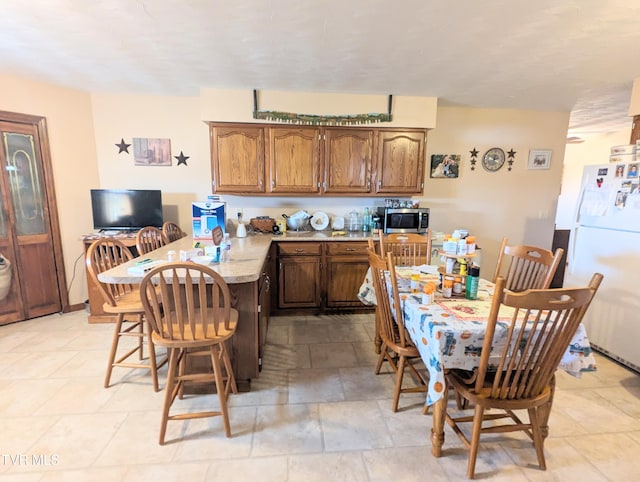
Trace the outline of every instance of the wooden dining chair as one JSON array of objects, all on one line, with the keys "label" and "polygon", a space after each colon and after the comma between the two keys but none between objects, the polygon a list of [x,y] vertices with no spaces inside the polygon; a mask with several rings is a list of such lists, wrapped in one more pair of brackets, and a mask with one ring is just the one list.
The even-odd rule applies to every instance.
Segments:
[{"label": "wooden dining chair", "polygon": [[[143,279],[140,286],[142,302],[151,328],[154,343],[169,349],[169,364],[159,438],[159,444],[164,445],[168,421],[222,416],[226,437],[231,436],[227,404],[229,393],[237,393],[237,387],[228,351],[230,340],[236,331],[238,320],[238,310],[231,308],[231,296],[228,286],[220,274],[208,267],[191,263],[171,263],[151,269]],[[171,407],[177,396],[181,394],[184,383],[211,383],[215,385],[219,400],[220,409],[171,414]],[[184,364],[187,356],[207,356],[211,361],[211,369],[196,373],[192,370],[186,370]]]},{"label": "wooden dining chair", "polygon": [[162,232],[168,244],[169,243],[175,241],[184,237],[188,234],[182,231],[178,224],[168,221],[163,224],[162,228]]},{"label": "wooden dining chair", "polygon": [[432,242],[431,229],[424,234],[410,233],[393,233],[380,237],[380,248],[382,256],[386,257],[389,252],[393,257],[395,266],[417,266],[431,263]]},{"label": "wooden dining chair", "polygon": [[138,231],[136,238],[136,247],[139,255],[143,255],[149,252],[168,244],[168,241],[161,230],[153,226],[146,226]]},{"label": "wooden dining chair", "polygon": [[513,291],[523,291],[527,289],[542,289],[549,288],[564,252],[563,248],[557,248],[555,252],[542,248],[526,245],[508,245],[508,238],[504,237],[502,242],[493,281],[502,275],[505,279],[505,289]]},{"label": "wooden dining chair", "polygon": [[[104,301],[103,311],[114,316],[115,320],[114,330],[104,384],[105,389],[109,387],[112,373],[114,367],[138,368],[145,368],[151,371],[153,386],[155,391],[159,391],[157,369],[167,362],[167,357],[157,358],[149,327],[144,318],[144,309],[140,297],[139,286],[126,283],[113,284],[101,282],[98,278],[98,274],[115,267],[134,258],[130,250],[119,240],[112,238],[102,238],[93,242],[87,250],[86,258],[87,274],[98,288]],[[118,357],[120,340],[127,337],[137,338],[135,347]],[[144,358],[144,342],[148,344],[148,358]],[[138,361],[133,358],[137,354]]]},{"label": "wooden dining chair", "polygon": [[[380,323],[380,334],[382,341],[381,351],[376,366],[375,373],[379,375],[383,364],[386,360],[395,374],[395,383],[392,407],[393,413],[398,411],[400,393],[407,393],[426,392],[428,381],[425,374],[421,373],[414,365],[421,360],[420,355],[405,328],[403,318],[402,307],[397,284],[395,269],[392,254],[388,253],[387,260],[369,248],[368,254],[374,288],[377,300],[377,311]],[[409,369],[418,381],[420,385],[409,387],[403,387],[403,381],[405,369]],[[390,302],[393,298],[393,306]]]},{"label": "wooden dining chair", "polygon": [[[474,415],[453,417],[448,411],[445,416],[448,423],[470,451],[468,462],[467,477],[474,478],[480,434],[524,431],[533,441],[540,469],[546,470],[543,446],[542,423],[546,421],[553,396],[554,374],[603,278],[601,274],[595,272],[587,288],[536,289],[519,292],[505,290],[506,278],[498,277],[478,367],[471,378],[456,370],[449,371],[445,378],[456,394],[474,405]],[[502,306],[511,308],[513,312],[508,321],[498,320],[500,310]],[[494,342],[494,334],[507,331],[506,341],[499,346]],[[467,437],[459,425],[472,422],[471,439]],[[515,410],[528,410],[528,422],[523,422]],[[507,423],[500,424],[495,421],[506,419]]]}]

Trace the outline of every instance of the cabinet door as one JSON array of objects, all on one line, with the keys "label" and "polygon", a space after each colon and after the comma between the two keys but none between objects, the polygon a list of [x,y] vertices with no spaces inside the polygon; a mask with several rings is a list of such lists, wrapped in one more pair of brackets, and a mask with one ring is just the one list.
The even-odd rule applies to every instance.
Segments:
[{"label": "cabinet door", "polygon": [[278,308],[282,309],[291,308],[319,308],[321,304],[321,258],[316,256],[294,256],[290,257],[280,257],[278,265]]},{"label": "cabinet door", "polygon": [[265,128],[261,126],[235,125],[237,126],[210,124],[212,170],[213,178],[213,192],[242,193],[265,193]]},{"label": "cabinet door", "polygon": [[357,256],[332,256],[327,258],[326,277],[326,308],[355,307],[361,308],[364,306],[357,296],[360,287],[364,279],[369,266],[368,259]]},{"label": "cabinet door", "polygon": [[324,132],[324,180],[323,187],[325,193],[342,193],[353,194],[371,192],[371,167],[374,131],[370,129],[350,129],[326,128]]},{"label": "cabinet door", "polygon": [[326,266],[326,308],[333,308],[349,307],[356,308],[363,308],[364,306],[357,296],[360,287],[364,279],[369,266],[367,251],[369,243],[360,241],[348,242],[326,242],[327,261]]},{"label": "cabinet door", "polygon": [[269,132],[269,155],[270,193],[287,194],[310,193],[316,194],[320,193],[320,159],[319,140],[320,130],[316,128],[284,128],[270,127]]},{"label": "cabinet door", "polygon": [[382,194],[419,194],[423,192],[423,182],[426,141],[426,130],[422,129],[410,130],[381,130],[378,133],[376,149],[376,171],[375,192]]}]

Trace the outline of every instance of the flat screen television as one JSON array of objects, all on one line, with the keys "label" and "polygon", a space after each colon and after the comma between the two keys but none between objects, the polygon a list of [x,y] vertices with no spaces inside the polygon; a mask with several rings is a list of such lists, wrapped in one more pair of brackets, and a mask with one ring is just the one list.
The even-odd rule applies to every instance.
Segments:
[{"label": "flat screen television", "polygon": [[104,189],[93,189],[91,193],[91,198],[94,230],[138,230],[146,226],[162,227],[163,222],[162,199],[160,190],[126,190]]}]

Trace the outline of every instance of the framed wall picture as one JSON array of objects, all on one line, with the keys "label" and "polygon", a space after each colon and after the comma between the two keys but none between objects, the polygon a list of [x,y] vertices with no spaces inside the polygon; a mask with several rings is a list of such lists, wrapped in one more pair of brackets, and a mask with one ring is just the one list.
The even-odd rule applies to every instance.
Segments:
[{"label": "framed wall picture", "polygon": [[431,156],[431,163],[430,178],[457,178],[459,175],[460,155],[446,154],[435,154]]},{"label": "framed wall picture", "polygon": [[134,158],[134,164],[137,166],[172,166],[171,155],[170,139],[137,138],[133,138]]},{"label": "framed wall picture", "polygon": [[551,156],[552,150],[530,150],[529,155],[528,165],[528,169],[533,170],[550,169]]}]

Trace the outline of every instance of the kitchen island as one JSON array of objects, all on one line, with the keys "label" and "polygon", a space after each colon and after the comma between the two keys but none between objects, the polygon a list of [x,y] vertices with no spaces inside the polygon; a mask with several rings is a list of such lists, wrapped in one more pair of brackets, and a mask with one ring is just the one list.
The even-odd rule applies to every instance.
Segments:
[{"label": "kitchen island", "polygon": [[[291,231],[278,236],[267,234],[252,234],[245,238],[231,238],[231,262],[210,265],[222,276],[229,286],[233,307],[239,311],[238,329],[232,340],[230,352],[238,387],[242,391],[249,391],[251,379],[256,378],[260,373],[270,313],[285,314],[334,312],[343,311],[370,311],[374,308],[363,305],[357,297],[358,290],[368,267],[366,253],[367,239],[373,237],[371,233],[357,232],[336,236],[330,231]],[[169,251],[175,251],[178,259],[180,252],[193,249],[194,240],[188,236],[98,275],[99,280],[106,283],[140,283],[144,274],[130,274],[129,268],[137,265],[142,259],[167,260]]]},{"label": "kitchen island", "polygon": [[[231,240],[231,262],[211,265],[214,270],[220,273],[229,286],[232,300],[232,307],[239,311],[238,329],[231,341],[230,353],[238,387],[242,391],[250,391],[250,380],[257,377],[261,368],[263,352],[266,336],[269,312],[270,269],[271,263],[270,257],[271,235],[257,236]],[[140,283],[143,274],[131,274],[128,269],[137,265],[141,258],[135,259],[98,275],[99,280],[106,283]],[[193,249],[193,239],[186,237],[144,255],[143,258],[152,260],[166,260],[171,249],[179,255],[180,251]],[[200,387],[193,387],[192,392],[197,391]]]}]

